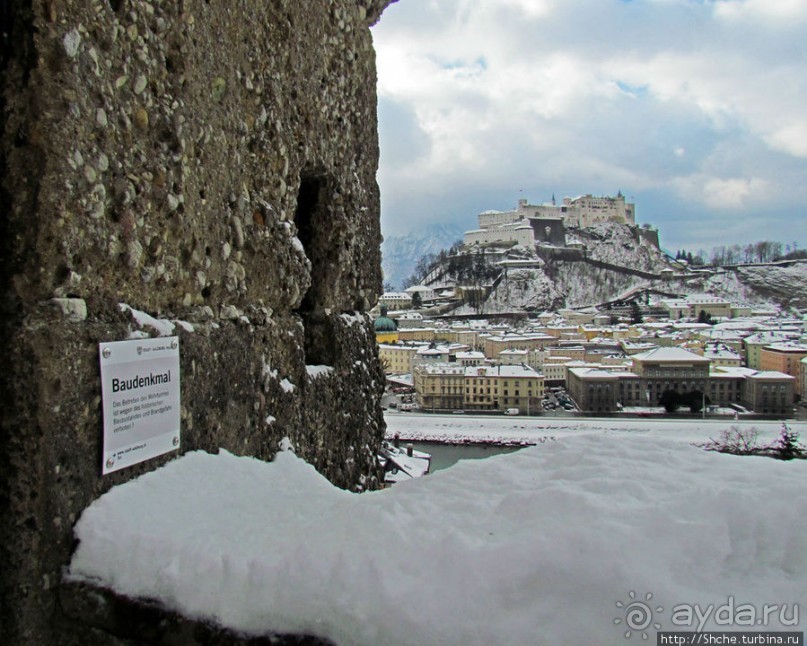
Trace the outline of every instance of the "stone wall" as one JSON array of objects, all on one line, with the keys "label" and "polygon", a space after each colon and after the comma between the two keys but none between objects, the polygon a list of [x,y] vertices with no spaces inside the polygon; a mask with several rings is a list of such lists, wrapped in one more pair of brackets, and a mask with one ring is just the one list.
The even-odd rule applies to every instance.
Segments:
[{"label": "stone wall", "polygon": [[[374,488],[377,484],[376,448],[384,432],[379,400],[383,382],[368,314],[381,289],[375,66],[370,30],[390,0],[151,0],[9,0],[2,4],[2,99],[0,222],[3,357],[0,507],[0,629],[7,643],[60,643],[76,630],[58,604],[60,577],[73,549],[72,526],[84,507],[110,487],[159,466],[175,454],[101,478],[101,412],[98,342],[124,339],[135,333],[156,334],[173,320],[181,343],[182,451],[202,449],[272,458],[282,437],[290,437],[298,453],[342,488]],[[150,326],[120,303],[162,320]],[[310,370],[310,365],[329,365],[331,370]]]}]

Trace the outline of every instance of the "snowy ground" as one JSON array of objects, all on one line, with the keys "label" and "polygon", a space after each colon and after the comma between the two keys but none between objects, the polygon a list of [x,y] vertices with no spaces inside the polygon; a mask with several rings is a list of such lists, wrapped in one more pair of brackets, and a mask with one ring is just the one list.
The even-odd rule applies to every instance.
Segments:
[{"label": "snowy ground", "polygon": [[[556,645],[608,644],[655,643],[656,624],[664,630],[805,630],[800,613],[807,605],[807,497],[803,496],[807,461],[783,462],[761,457],[739,457],[705,452],[688,444],[701,431],[676,429],[674,421],[648,428],[594,427],[600,420],[574,429],[532,428],[533,421],[486,418],[487,431],[475,430],[473,419],[448,420],[436,433],[471,434],[546,433],[558,440],[486,460],[461,462],[449,469],[378,492],[354,494],[337,489],[290,452],[280,453],[272,464],[226,454],[189,453],[158,470],[112,490],[85,510],[75,529],[80,542],[67,577],[93,581],[127,595],[157,599],[170,608],[254,635],[268,630],[306,632],[328,637],[340,644],[393,645],[539,644]],[[439,419],[401,415],[387,419],[402,424]],[[776,606],[762,622],[763,605]]]}]

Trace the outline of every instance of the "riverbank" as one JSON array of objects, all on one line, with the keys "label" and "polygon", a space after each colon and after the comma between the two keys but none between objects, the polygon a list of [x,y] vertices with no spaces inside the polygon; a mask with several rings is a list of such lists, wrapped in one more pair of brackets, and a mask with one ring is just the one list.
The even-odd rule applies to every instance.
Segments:
[{"label": "riverbank", "polygon": [[[736,428],[757,430],[761,442],[771,441],[779,435],[782,425],[781,420],[670,419],[554,417],[517,417],[396,413],[388,411],[385,415],[387,437],[391,439],[397,433],[402,441],[423,442],[437,442],[447,444],[472,444],[506,446],[527,446],[547,442],[557,438],[585,434],[615,434],[656,433],[665,438],[690,443],[704,442],[717,437],[725,430]],[[788,427],[807,439],[807,422],[787,420]]]}]

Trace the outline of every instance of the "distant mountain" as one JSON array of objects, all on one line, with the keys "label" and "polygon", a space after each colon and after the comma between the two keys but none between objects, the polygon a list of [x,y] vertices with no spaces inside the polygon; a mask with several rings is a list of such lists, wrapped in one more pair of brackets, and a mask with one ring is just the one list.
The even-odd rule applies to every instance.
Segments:
[{"label": "distant mountain", "polygon": [[419,259],[427,253],[438,254],[442,249],[447,249],[456,241],[462,239],[463,234],[468,227],[452,224],[435,224],[404,236],[392,236],[384,240],[381,247],[384,282],[392,284],[394,289],[401,289],[403,281],[412,274]]}]

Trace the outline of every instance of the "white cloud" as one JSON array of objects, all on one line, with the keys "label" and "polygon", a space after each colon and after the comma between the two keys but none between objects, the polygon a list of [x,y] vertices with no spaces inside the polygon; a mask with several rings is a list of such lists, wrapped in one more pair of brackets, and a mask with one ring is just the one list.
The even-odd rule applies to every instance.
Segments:
[{"label": "white cloud", "polygon": [[666,52],[646,60],[621,59],[609,62],[607,68],[612,73],[633,84],[644,86],[661,101],[674,101],[697,108],[719,129],[736,126],[737,121],[779,151],[799,157],[807,156],[807,116],[804,111],[804,101],[807,94],[807,81],[800,75],[805,73],[804,65],[798,68],[788,61],[777,63],[756,60],[738,52],[720,52],[711,50],[706,52]]},{"label": "white cloud", "polygon": [[802,0],[717,0],[714,5],[715,16],[722,19],[732,20],[755,21],[761,19],[789,23],[807,21],[807,4]]},{"label": "white cloud", "polygon": [[[478,210],[514,205],[519,187],[529,199],[588,192],[642,194],[637,210],[655,224],[676,226],[685,211],[706,230],[709,210],[740,209],[748,217],[757,217],[762,195],[779,203],[768,230],[789,232],[795,212],[807,198],[804,163],[807,153],[807,68],[802,29],[794,28],[807,10],[807,1],[720,0],[704,3],[681,0],[612,2],[597,0],[442,0],[433,3],[410,0],[391,5],[373,31],[378,60],[382,155],[382,223],[388,233],[460,212],[458,205],[478,200],[463,217],[470,227]],[[385,150],[386,142],[408,138],[418,143],[396,156]],[[385,122],[391,101],[396,107],[396,123]],[[697,237],[697,226],[685,233]]]},{"label": "white cloud", "polygon": [[807,119],[785,125],[765,135],[765,139],[772,147],[797,157],[807,158]]},{"label": "white cloud", "polygon": [[550,13],[557,3],[550,0],[502,0],[502,4],[518,8],[524,14],[529,18],[535,18],[545,16]]},{"label": "white cloud", "polygon": [[684,199],[696,201],[716,210],[730,210],[734,211],[745,207],[749,201],[765,202],[769,196],[770,182],[759,178],[723,178],[699,175],[673,179],[673,184],[679,191]]}]

